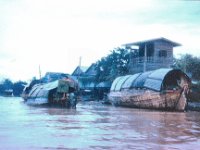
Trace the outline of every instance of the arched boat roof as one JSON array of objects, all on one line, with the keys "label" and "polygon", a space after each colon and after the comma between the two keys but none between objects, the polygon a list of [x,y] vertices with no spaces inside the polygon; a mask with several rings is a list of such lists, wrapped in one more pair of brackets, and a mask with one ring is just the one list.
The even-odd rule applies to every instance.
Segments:
[{"label": "arched boat roof", "polygon": [[[29,94],[29,97],[42,97],[47,98],[50,90],[52,90],[58,88],[60,81],[61,80],[57,80],[55,81],[43,84],[37,84],[33,86]],[[75,80],[74,80],[70,78],[69,79],[68,86],[71,88],[73,88],[77,90],[78,86]]]},{"label": "arched boat roof", "polygon": [[48,96],[48,92],[53,89],[57,88],[58,84],[58,80],[48,83],[44,84],[38,84],[34,86],[33,87],[30,92],[29,95],[31,97],[46,97]]},{"label": "arched boat roof", "polygon": [[152,71],[145,72],[143,73],[139,73],[131,75],[121,76],[116,78],[113,82],[110,90],[113,91],[119,91],[123,89],[140,88],[146,88],[157,91],[161,91],[162,89],[162,85],[166,77],[166,76],[170,76],[174,74],[182,76],[184,76],[188,81],[189,79],[185,73],[178,69],[163,68]]}]

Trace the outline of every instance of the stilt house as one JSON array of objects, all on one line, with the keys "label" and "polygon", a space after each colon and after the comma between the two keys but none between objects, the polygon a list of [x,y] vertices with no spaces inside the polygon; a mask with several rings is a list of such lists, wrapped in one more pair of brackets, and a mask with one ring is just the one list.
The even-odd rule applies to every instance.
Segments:
[{"label": "stilt house", "polygon": [[[180,46],[180,44],[172,41],[162,37],[160,38],[143,41],[136,42],[125,44],[123,45],[127,48],[131,49],[132,51],[131,55],[130,56],[130,73],[134,73],[143,72],[151,70],[153,70],[161,68],[170,68],[173,64],[173,48],[179,46]],[[135,49],[131,48],[134,46],[136,46],[139,48]]]}]

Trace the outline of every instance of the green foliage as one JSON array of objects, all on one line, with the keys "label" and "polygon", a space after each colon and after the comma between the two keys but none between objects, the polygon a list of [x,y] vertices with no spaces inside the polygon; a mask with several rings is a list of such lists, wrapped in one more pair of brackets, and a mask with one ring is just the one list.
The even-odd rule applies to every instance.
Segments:
[{"label": "green foliage", "polygon": [[24,85],[28,84],[27,83],[22,81],[18,81],[14,83],[13,86],[13,92],[14,96],[20,96],[21,95],[24,88]]},{"label": "green foliage", "polygon": [[13,88],[13,84],[11,80],[9,79],[4,79],[2,83],[0,85],[0,93],[4,93],[5,90],[8,90]]},{"label": "green foliage", "polygon": [[5,90],[11,90],[9,89],[13,90],[14,97],[15,96],[20,96],[20,95],[22,92],[25,84],[27,84],[27,83],[22,81],[18,81],[14,83],[9,79],[4,79],[0,85],[0,94],[4,94]]},{"label": "green foliage", "polygon": [[185,54],[187,55],[182,55],[179,59],[175,59],[175,68],[178,68],[182,70],[188,74],[190,75],[193,80],[200,80],[200,58],[198,57],[193,56],[189,54]]},{"label": "green foliage", "polygon": [[196,82],[196,83],[191,85],[190,90],[188,97],[190,101],[195,102],[200,102],[200,82]]},{"label": "green foliage", "polygon": [[129,70],[128,68],[130,53],[128,49],[121,48],[117,48],[111,51],[111,53],[107,57],[103,57],[100,61],[97,62],[97,69],[96,67],[97,73],[96,78],[98,82],[105,81],[112,81],[118,76],[119,76],[123,75],[128,74]]},{"label": "green foliage", "polygon": [[188,96],[190,100],[190,101],[199,102],[200,100],[200,58],[198,57],[193,56],[189,54],[185,54],[187,55],[182,55],[179,59],[175,59],[175,63],[174,67],[182,70],[186,73],[188,74],[192,81],[196,81],[195,82],[191,82],[193,83],[190,88],[190,91]]}]

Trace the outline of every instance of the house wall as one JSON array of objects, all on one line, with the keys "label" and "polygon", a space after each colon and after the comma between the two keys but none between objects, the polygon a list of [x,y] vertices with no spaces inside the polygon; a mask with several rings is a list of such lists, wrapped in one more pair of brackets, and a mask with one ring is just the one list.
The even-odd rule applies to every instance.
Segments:
[{"label": "house wall", "polygon": [[[152,43],[151,42],[151,46],[148,46],[150,44],[147,44],[147,57],[146,67],[146,71],[153,70],[161,68],[169,68],[172,66],[173,62],[173,45],[167,42],[160,41],[156,41]],[[139,52],[139,56],[137,57],[132,57],[130,58],[129,71],[130,73],[134,73],[143,72],[144,64],[144,52]],[[140,46],[139,51],[144,51],[144,44]],[[151,48],[151,55],[148,55],[149,54],[148,51],[149,50],[148,48]],[[153,51],[152,49],[153,47]]]},{"label": "house wall", "polygon": [[166,51],[167,53],[167,57],[165,58],[168,58],[168,63],[171,63],[171,59],[170,59],[171,57],[173,61],[173,45],[170,44],[170,43],[159,41],[158,41],[154,43],[154,50],[155,48],[154,52],[155,50],[154,56],[155,60],[156,60],[160,59],[159,54],[160,51],[163,50],[161,51]]}]

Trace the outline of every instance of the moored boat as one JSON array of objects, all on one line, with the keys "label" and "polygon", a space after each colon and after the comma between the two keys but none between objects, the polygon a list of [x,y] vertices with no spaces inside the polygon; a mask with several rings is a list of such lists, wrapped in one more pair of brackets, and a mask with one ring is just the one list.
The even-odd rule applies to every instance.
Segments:
[{"label": "moored boat", "polygon": [[189,89],[190,81],[189,77],[185,73],[178,69],[163,69],[165,68],[157,70],[134,74],[135,75],[129,75],[118,77],[113,81],[108,98],[110,102],[114,105],[118,106],[122,106],[138,108],[157,109],[163,110],[184,111],[186,107],[187,103],[187,94]]},{"label": "moored boat", "polygon": [[[60,79],[52,82],[41,84],[43,83],[37,84],[36,84],[30,89],[29,87],[25,88],[23,93],[22,96],[24,99],[25,103],[29,104],[30,105],[43,105],[65,107],[70,107],[75,108],[76,106],[77,101],[76,94],[78,89],[78,85],[73,79],[69,78],[65,79]],[[28,89],[28,91],[25,90]]]}]

